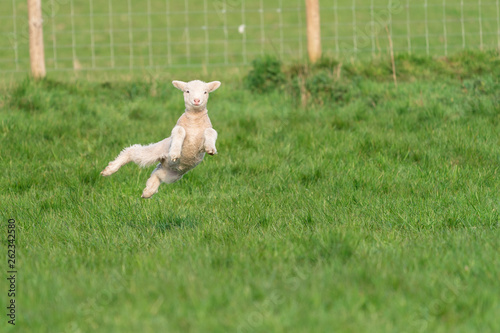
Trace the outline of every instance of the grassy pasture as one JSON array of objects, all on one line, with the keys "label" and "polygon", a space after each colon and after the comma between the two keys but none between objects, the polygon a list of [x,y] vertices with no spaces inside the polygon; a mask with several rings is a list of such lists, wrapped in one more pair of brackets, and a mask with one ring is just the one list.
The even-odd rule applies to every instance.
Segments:
[{"label": "grassy pasture", "polygon": [[[150,170],[127,165],[110,178],[101,178],[98,172],[127,144],[156,142],[167,136],[183,109],[181,94],[166,79],[155,81],[99,82],[45,80],[37,83],[27,80],[3,89],[0,100],[2,190],[0,194],[2,226],[11,218],[17,219],[18,313],[16,328],[1,322],[2,331],[11,332],[338,332],[499,332],[499,218],[500,113],[498,56],[492,52],[440,60],[398,57],[399,87],[394,89],[386,61],[345,66],[338,82],[341,96],[318,103],[313,98],[305,108],[286,88],[266,94],[251,93],[238,78],[228,78],[209,100],[210,117],[219,135],[217,157],[207,156],[203,163],[174,185],[163,185],[151,201],[139,198]],[[2,278],[1,290],[5,295],[8,285]],[[2,296],[0,304],[5,310],[7,297]]]}]

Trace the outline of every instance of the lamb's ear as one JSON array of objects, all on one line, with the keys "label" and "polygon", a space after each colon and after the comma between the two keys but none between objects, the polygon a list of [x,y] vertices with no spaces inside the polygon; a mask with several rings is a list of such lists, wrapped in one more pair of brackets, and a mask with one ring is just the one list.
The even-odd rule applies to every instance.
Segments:
[{"label": "lamb's ear", "polygon": [[173,82],[172,80],[172,84],[178,89],[182,91],[184,91],[187,83],[182,81],[178,81],[174,80]]},{"label": "lamb's ear", "polygon": [[213,81],[208,83],[207,82],[208,90],[209,92],[213,92],[214,91],[220,87],[221,83],[220,81]]}]

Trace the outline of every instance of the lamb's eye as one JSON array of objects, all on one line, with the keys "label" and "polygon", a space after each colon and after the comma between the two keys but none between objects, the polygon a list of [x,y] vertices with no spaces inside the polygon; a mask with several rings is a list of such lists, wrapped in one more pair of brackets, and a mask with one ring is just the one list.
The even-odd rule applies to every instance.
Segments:
[{"label": "lamb's eye", "polygon": [[204,93],[205,94],[207,94],[206,90]]},{"label": "lamb's eye", "polygon": [[186,90],[186,93],[189,93],[189,90]]}]

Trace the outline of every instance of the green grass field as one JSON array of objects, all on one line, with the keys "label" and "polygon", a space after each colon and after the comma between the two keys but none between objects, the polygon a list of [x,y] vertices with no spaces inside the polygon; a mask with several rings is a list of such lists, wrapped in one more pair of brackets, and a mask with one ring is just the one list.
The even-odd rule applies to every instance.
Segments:
[{"label": "green grass field", "polygon": [[[219,132],[217,157],[206,156],[205,161],[174,185],[163,185],[151,201],[139,198],[150,170],[128,165],[108,179],[98,174],[126,145],[159,141],[168,135],[183,109],[182,95],[170,83],[171,79],[94,82],[75,80],[21,81],[2,89],[0,104],[2,190],[0,194],[3,250],[6,254],[7,219],[16,219],[17,319],[14,328],[4,314],[0,327],[5,332],[499,332],[499,250],[500,80],[498,53],[477,53],[439,60],[398,56],[398,89],[391,81],[389,61],[344,66],[341,73],[325,67],[306,79],[318,83],[334,78],[335,90],[316,91],[306,84],[309,98],[304,108],[286,81],[280,89],[263,95],[247,89],[241,77],[202,75],[202,79],[222,79],[223,86],[211,95],[208,107],[214,128]],[[0,303],[5,312],[8,304],[7,259],[3,259]],[[186,80],[198,74],[186,71]]]}]

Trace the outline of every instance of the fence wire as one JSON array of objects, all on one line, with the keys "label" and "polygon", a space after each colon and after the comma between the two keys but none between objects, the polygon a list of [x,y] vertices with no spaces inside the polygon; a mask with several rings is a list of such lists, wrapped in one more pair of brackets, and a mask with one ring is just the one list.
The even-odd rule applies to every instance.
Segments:
[{"label": "fence wire", "polygon": [[[284,60],[303,60],[307,54],[305,10],[304,0],[228,0],[224,1],[194,0],[99,0],[44,0],[42,5],[46,66],[48,71],[65,71],[94,70],[98,71],[152,69],[204,66],[246,66],[257,56],[272,54]],[[445,55],[462,50],[500,49],[500,0],[427,0],[421,1],[399,0],[320,0],[322,48],[323,54],[341,59],[378,57],[387,54],[388,40],[392,39],[395,52],[426,55]],[[0,22],[0,72],[27,72],[29,65],[27,6],[26,1],[0,0]]]}]

